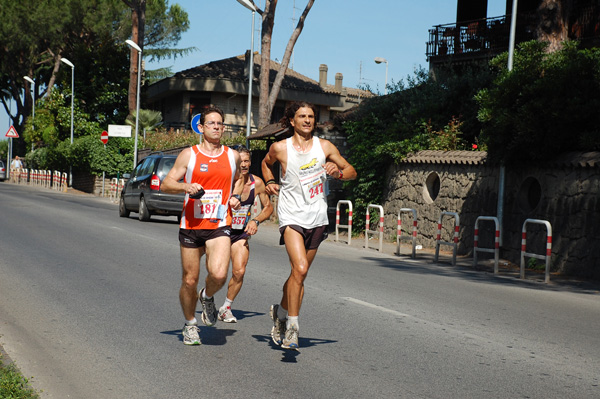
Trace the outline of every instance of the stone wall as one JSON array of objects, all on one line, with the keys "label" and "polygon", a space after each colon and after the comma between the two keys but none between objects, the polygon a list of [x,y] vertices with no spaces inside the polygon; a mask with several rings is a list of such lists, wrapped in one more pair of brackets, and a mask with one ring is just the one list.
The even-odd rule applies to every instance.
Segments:
[{"label": "stone wall", "polygon": [[[504,252],[509,259],[519,259],[521,231],[524,221],[528,218],[546,220],[550,222],[552,230],[552,246],[551,269],[565,274],[600,280],[600,202],[600,168],[568,165],[554,165],[541,167],[532,167],[525,169],[507,169],[506,178],[506,189],[504,218],[505,238]],[[527,252],[544,254],[546,246],[546,228],[537,224],[527,225]]]},{"label": "stone wall", "polygon": [[[492,216],[496,214],[498,170],[480,165],[466,165],[447,163],[433,164],[407,163],[391,166],[388,173],[389,184],[384,194],[385,234],[388,239],[396,240],[398,211],[402,208],[416,209],[418,219],[418,236],[417,243],[427,248],[435,248],[438,224],[442,212],[458,213],[460,222],[458,254],[469,254],[473,249],[473,227],[478,216]],[[441,240],[452,241],[455,218],[445,214],[442,220]],[[493,223],[490,223],[490,244],[486,243],[486,226],[481,225],[482,246],[493,246]],[[401,213],[402,226],[412,226],[412,214]]]},{"label": "stone wall", "polygon": [[[571,154],[547,164],[515,167],[507,167],[505,175],[505,194],[501,257],[520,264],[522,226],[526,219],[548,220],[552,228],[552,245],[551,270],[563,274],[596,279],[600,279],[600,238],[600,215],[600,153]],[[472,256],[475,220],[480,216],[496,216],[500,168],[489,166],[485,163],[485,153],[459,152],[423,151],[400,164],[391,166],[387,174],[389,184],[384,194],[385,234],[388,239],[395,240],[399,208],[412,208],[418,212],[418,236],[417,243],[427,248],[434,248],[437,231],[437,223],[442,212],[456,212],[460,217],[458,254]],[[527,252],[544,254],[546,247],[546,229],[543,225],[527,223]],[[479,245],[483,248],[492,248],[494,243],[494,223],[489,221],[479,221]],[[452,241],[454,219],[445,215],[443,219],[442,241]],[[409,226],[409,215],[403,213],[402,226]]]}]

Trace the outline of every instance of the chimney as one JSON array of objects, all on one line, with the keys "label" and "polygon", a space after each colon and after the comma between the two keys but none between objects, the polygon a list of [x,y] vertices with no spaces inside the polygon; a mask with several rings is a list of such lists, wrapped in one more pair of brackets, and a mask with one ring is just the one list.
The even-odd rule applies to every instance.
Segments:
[{"label": "chimney", "polygon": [[327,74],[328,68],[326,64],[321,64],[319,67],[319,85],[323,88],[325,88],[327,85]]},{"label": "chimney", "polygon": [[335,76],[335,91],[342,93],[342,85],[343,77],[342,73],[336,73]]}]

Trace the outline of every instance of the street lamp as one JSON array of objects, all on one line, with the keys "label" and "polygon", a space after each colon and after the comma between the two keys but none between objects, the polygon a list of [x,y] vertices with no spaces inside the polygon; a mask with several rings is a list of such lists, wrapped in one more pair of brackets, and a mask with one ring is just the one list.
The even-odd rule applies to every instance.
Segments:
[{"label": "street lamp", "polygon": [[142,53],[142,49],[133,41],[128,39],[126,42],[130,47],[138,52],[138,59],[137,82],[137,87],[136,110],[135,135],[134,142],[134,155],[133,168],[135,169],[137,162],[138,133],[139,119],[140,85],[141,65]]},{"label": "street lamp", "polygon": [[[33,101],[32,110],[32,130],[35,130],[35,83],[33,79],[28,76],[24,76],[23,78],[30,83],[31,83],[32,87],[32,97]],[[32,151],[33,149],[33,139],[32,141]]]},{"label": "street lamp", "polygon": [[[74,64],[65,58],[61,58],[61,62],[71,67],[72,71],[71,87],[72,91],[71,96],[71,113],[70,142],[71,146],[73,144],[74,122],[74,68],[75,68]],[[72,165],[70,165],[69,182],[69,186],[72,187]]]},{"label": "street lamp", "polygon": [[[7,155],[7,174],[6,176],[8,180],[10,177],[10,167],[12,156],[12,136],[9,140],[9,143]],[[9,107],[8,124],[9,130],[11,125],[12,109],[12,97],[11,93],[7,90],[6,89],[2,89],[0,90],[8,96],[9,96]]]},{"label": "street lamp", "polygon": [[247,116],[246,146],[249,150],[250,146],[249,143],[249,139],[251,128],[251,118],[252,92],[253,74],[254,64],[253,60],[254,38],[254,31],[255,17],[256,7],[251,3],[247,0],[237,0],[239,3],[252,12],[251,40],[251,45],[249,65],[249,84],[248,93]]},{"label": "street lamp", "polygon": [[378,64],[383,63],[387,64],[386,65],[386,75],[385,80],[384,95],[387,95],[387,89],[388,71],[388,62],[385,58],[379,57],[375,57],[374,61]]}]

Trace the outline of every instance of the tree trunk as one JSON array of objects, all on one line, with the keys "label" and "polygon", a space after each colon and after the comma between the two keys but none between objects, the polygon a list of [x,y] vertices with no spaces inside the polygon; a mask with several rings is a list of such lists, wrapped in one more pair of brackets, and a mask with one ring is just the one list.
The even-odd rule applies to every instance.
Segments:
[{"label": "tree trunk", "polygon": [[[131,40],[134,42],[143,50],[144,46],[143,46],[145,30],[145,22],[146,0],[123,0],[126,5],[132,9],[132,31]],[[130,114],[136,110],[137,90],[138,68],[138,60],[139,54],[137,50],[131,48],[130,65],[130,81],[128,93],[128,106]]]},{"label": "tree trunk", "polygon": [[262,15],[261,44],[261,69],[259,79],[259,119],[258,128],[260,129],[269,124],[270,115],[272,110],[269,107],[268,103],[269,91],[269,87],[271,42],[274,24],[275,11],[277,4],[277,0],[266,0],[265,5],[265,9]]},{"label": "tree trunk", "polygon": [[309,0],[287,45],[282,61],[281,66],[274,80],[272,88],[269,84],[271,44],[277,0],[266,0],[264,12],[259,12],[262,16],[261,47],[261,69],[259,81],[260,92],[259,97],[259,119],[258,128],[260,129],[269,124],[273,108],[274,108],[282,82],[285,76],[293,50],[297,40],[303,29],[306,17],[313,5],[315,0]]},{"label": "tree trunk", "polygon": [[569,12],[571,8],[572,0],[543,0],[538,8],[539,22],[536,32],[538,40],[548,42],[548,52],[553,52],[561,49],[564,41],[568,39],[568,24]]},{"label": "tree trunk", "polygon": [[285,76],[294,47],[297,40],[303,29],[306,17],[313,5],[315,0],[309,0],[298,22],[298,23],[289,40],[283,57],[280,70],[278,71],[269,95],[268,104],[268,117],[269,119],[273,109],[283,80]]}]

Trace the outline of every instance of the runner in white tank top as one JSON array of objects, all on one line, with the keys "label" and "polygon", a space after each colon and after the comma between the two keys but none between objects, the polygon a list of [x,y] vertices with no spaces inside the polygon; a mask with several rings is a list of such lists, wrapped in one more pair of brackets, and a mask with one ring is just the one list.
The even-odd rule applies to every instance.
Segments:
[{"label": "runner in white tank top", "polygon": [[[318,249],[319,244],[326,238],[328,225],[325,181],[328,175],[341,180],[351,180],[356,178],[356,171],[340,154],[336,147],[330,141],[313,137],[316,121],[316,109],[314,105],[304,102],[294,102],[286,110],[282,125],[294,130],[293,136],[287,140],[273,143],[262,163],[262,170],[265,181],[267,195],[279,195],[278,209],[281,237],[280,243],[285,245],[291,265],[291,273],[283,287],[283,294],[280,303],[271,306],[270,313],[273,323],[271,334],[273,341],[287,349],[299,349],[298,334],[299,328],[298,317],[304,291],[304,281]],[[280,163],[281,179],[281,186],[275,181],[272,168],[276,161]]]},{"label": "runner in white tank top", "polygon": [[312,137],[312,146],[307,153],[302,153],[294,148],[292,138],[286,139],[287,157],[287,166],[285,174],[281,173],[278,207],[279,226],[297,225],[307,229],[328,225],[327,204],[325,192],[327,175],[323,166],[327,162],[318,137]]}]

